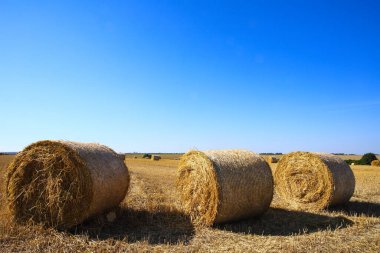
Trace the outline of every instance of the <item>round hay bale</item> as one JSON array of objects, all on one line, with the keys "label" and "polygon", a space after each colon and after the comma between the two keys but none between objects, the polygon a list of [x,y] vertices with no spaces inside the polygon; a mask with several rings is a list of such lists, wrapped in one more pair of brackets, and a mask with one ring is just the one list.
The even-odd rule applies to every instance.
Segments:
[{"label": "round hay bale", "polygon": [[371,166],[375,166],[379,167],[380,165],[380,161],[378,160],[374,160],[371,162]]},{"label": "round hay bale", "polygon": [[275,189],[279,196],[293,208],[304,210],[319,210],[333,205],[342,204],[349,201],[355,189],[355,180],[354,175],[351,169],[345,161],[338,157],[330,154],[302,152],[293,152],[282,157],[278,164],[277,168],[274,173],[275,185]]},{"label": "round hay bale", "polygon": [[266,159],[267,162],[270,163],[277,163],[278,162],[278,158],[271,156],[267,156]]},{"label": "round hay bale", "polygon": [[157,155],[152,155],[151,158],[151,160],[153,160],[157,161],[161,159],[161,156]]},{"label": "round hay bale", "polygon": [[80,223],[91,216],[117,206],[124,198],[129,186],[129,175],[128,170],[120,156],[111,149],[103,145],[91,143],[80,143],[64,141],[40,141],[30,145],[17,155],[13,162],[9,165],[6,186],[6,192],[9,209],[14,219],[19,222],[33,221],[45,225],[64,229],[69,228]]},{"label": "round hay bale", "polygon": [[220,151],[191,151],[182,156],[179,165],[177,173],[177,188],[183,203],[184,209],[190,216],[195,225],[209,225],[237,220],[262,214],[269,208],[273,195],[273,179],[270,167],[264,159],[258,155],[252,152],[243,150],[222,150]]}]

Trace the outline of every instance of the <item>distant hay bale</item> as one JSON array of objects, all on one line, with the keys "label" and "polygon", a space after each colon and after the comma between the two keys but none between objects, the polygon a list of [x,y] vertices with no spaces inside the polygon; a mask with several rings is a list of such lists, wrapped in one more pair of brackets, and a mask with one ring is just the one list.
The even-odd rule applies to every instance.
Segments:
[{"label": "distant hay bale", "polygon": [[189,214],[194,224],[199,225],[209,225],[242,219],[262,214],[268,209],[273,197],[273,179],[271,169],[262,157],[252,152],[243,150],[221,150],[219,151],[191,151],[183,155],[179,163],[177,174],[177,188],[184,206],[185,211]]},{"label": "distant hay bale", "polygon": [[351,166],[354,166],[355,164],[356,163],[351,163]]},{"label": "distant hay bale", "polygon": [[153,160],[160,160],[161,158],[161,156],[156,155],[152,155],[151,158]]},{"label": "distant hay bale", "polygon": [[270,163],[276,163],[280,160],[278,158],[271,156],[267,156],[266,159],[267,162]]},{"label": "distant hay bale", "polygon": [[103,145],[91,143],[82,143],[63,141],[40,141],[30,145],[16,156],[14,161],[9,165],[6,186],[6,192],[9,209],[14,219],[19,222],[33,221],[45,225],[64,229],[69,228],[80,223],[91,216],[100,213],[116,206],[124,199],[129,186],[129,176],[128,169],[118,155],[111,149]]},{"label": "distant hay bale", "polygon": [[374,160],[371,162],[371,166],[375,166],[380,167],[380,161],[378,160]]},{"label": "distant hay bale", "polygon": [[330,154],[302,152],[293,152],[282,157],[278,164],[274,174],[275,184],[275,189],[279,196],[293,208],[304,210],[319,210],[334,205],[347,203],[353,194],[355,187],[355,180],[354,175],[351,169],[345,161],[338,157]]}]

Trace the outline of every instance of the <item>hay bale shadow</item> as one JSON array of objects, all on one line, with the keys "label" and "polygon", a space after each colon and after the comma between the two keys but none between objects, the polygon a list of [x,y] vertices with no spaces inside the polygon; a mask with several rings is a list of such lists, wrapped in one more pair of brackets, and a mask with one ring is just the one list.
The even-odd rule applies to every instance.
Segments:
[{"label": "hay bale shadow", "polygon": [[153,212],[145,210],[138,210],[126,208],[121,208],[116,211],[118,219],[111,223],[106,221],[103,215],[91,220],[90,220],[70,230],[70,233],[84,235],[88,235],[91,239],[100,240],[104,240],[111,239],[128,241],[130,243],[141,241],[147,242],[150,244],[176,244],[181,243],[187,245],[194,236],[195,230],[189,217],[183,213],[178,211],[157,211]]},{"label": "hay bale shadow", "polygon": [[332,229],[338,229],[350,226],[354,223],[350,220],[342,216],[334,217],[318,214],[298,211],[294,211],[275,208],[270,208],[267,213],[260,217],[240,221],[232,223],[220,224],[215,227],[219,229],[237,233],[262,235],[271,236],[287,236],[297,234],[307,234],[323,230]]},{"label": "hay bale shadow", "polygon": [[346,214],[351,216],[356,215],[362,215],[372,217],[380,217],[380,204],[378,203],[365,202],[355,201],[351,201],[343,205],[331,207],[328,209],[331,211],[343,212]]}]

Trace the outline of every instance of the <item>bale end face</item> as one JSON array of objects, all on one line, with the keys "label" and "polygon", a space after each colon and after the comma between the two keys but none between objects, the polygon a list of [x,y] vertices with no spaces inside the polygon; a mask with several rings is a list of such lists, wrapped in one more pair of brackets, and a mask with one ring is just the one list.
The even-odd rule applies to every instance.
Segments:
[{"label": "bale end face", "polygon": [[92,200],[92,182],[90,174],[81,158],[72,150],[64,145],[47,141],[43,141],[30,145],[18,154],[12,163],[8,167],[6,191],[9,209],[16,221],[23,222],[31,220],[35,222],[54,227],[68,227],[78,222],[86,212]]},{"label": "bale end face", "polygon": [[[17,155],[13,162],[9,165],[7,173],[6,192],[9,210],[16,221],[21,223],[32,221],[48,226],[66,229],[78,224],[90,216],[107,207],[111,207],[119,200],[124,198],[126,191],[118,191],[119,196],[113,198],[109,192],[99,192],[99,182],[105,179],[98,180],[97,175],[102,177],[100,165],[110,164],[110,168],[104,167],[116,174],[122,183],[119,187],[128,188],[129,180],[128,171],[116,153],[102,145],[96,144],[88,144],[59,141],[41,141],[30,145]],[[111,176],[105,174],[108,180],[113,180]],[[107,184],[112,185],[113,181]]]},{"label": "bale end face", "polygon": [[355,184],[355,180],[352,171],[345,161],[333,155],[320,153],[298,152],[293,152],[282,157],[278,165],[274,174],[275,182],[275,189],[279,196],[294,209],[309,210],[320,210],[332,205],[341,204],[347,202],[353,194]]},{"label": "bale end face", "polygon": [[218,185],[215,172],[212,161],[202,152],[198,151],[190,151],[182,156],[180,160],[177,172],[177,189],[183,202],[184,209],[190,216],[192,221],[197,225],[204,225],[209,226],[213,224],[216,217],[219,197],[218,194]]}]

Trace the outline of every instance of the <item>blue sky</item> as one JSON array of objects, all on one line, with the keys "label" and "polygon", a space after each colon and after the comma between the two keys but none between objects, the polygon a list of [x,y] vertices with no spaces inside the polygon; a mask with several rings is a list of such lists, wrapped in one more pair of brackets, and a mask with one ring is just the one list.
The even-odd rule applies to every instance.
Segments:
[{"label": "blue sky", "polygon": [[189,149],[218,149],[243,148],[258,152],[288,152],[296,150],[351,153],[380,152],[380,31],[380,1],[374,1],[108,1],[2,1],[0,3],[0,105],[1,111],[0,132],[0,151],[18,151],[32,142],[43,139],[60,139],[102,143],[122,152],[183,152]]}]

